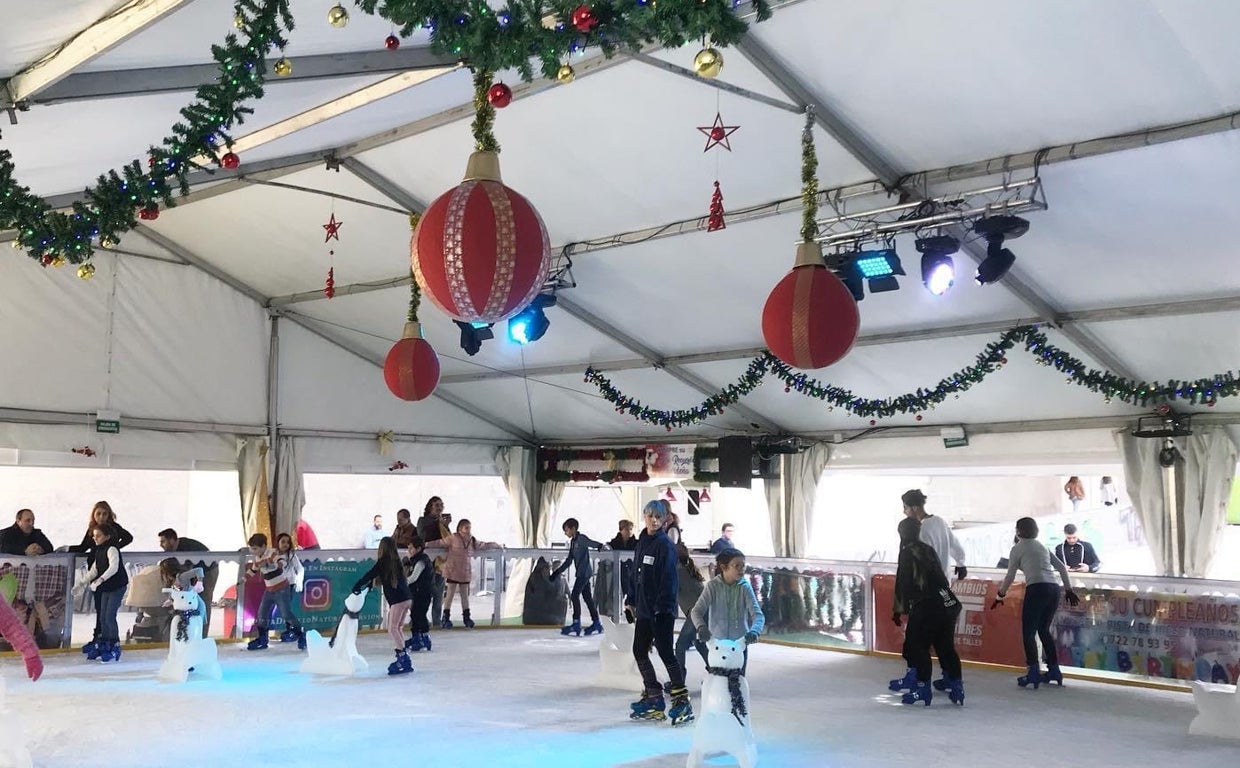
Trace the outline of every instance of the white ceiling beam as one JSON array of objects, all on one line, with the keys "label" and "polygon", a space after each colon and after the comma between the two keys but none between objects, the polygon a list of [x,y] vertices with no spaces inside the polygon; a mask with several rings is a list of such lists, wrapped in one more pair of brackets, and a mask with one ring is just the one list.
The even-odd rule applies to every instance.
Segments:
[{"label": "white ceiling beam", "polygon": [[53,85],[87,62],[99,56],[192,0],[132,0],[127,4],[99,20],[64,43],[51,53],[17,73],[6,81],[0,97],[0,106],[20,105],[30,100],[42,90]]}]

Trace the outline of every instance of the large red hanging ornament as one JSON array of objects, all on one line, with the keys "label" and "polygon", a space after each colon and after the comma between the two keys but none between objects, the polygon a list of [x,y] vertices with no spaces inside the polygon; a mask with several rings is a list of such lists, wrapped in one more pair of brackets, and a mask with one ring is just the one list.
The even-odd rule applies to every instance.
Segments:
[{"label": "large red hanging ornament", "polygon": [[843,358],[852,348],[859,330],[859,314],[857,303],[842,282],[824,263],[820,244],[812,242],[798,244],[795,267],[777,284],[768,297],[762,313],[762,330],[767,347],[778,358],[789,365],[806,370],[826,367]]},{"label": "large red hanging ornament", "polygon": [[495,82],[488,90],[487,97],[490,104],[497,108],[504,108],[511,103],[513,95],[511,88],[504,83],[500,82]]},{"label": "large red hanging ornament", "polygon": [[409,401],[418,401],[426,398],[436,389],[440,375],[440,364],[436,353],[429,343],[422,337],[421,326],[419,322],[407,322],[401,339],[389,350],[384,363],[384,379],[390,391],[399,398]]},{"label": "large red hanging ornament", "polygon": [[546,281],[550,265],[550,243],[543,221],[529,201],[501,182],[497,153],[480,151],[471,154],[463,183],[437,198],[424,212],[411,238],[411,258],[415,277],[424,294],[450,317],[466,322],[499,322],[528,306]]},{"label": "large red hanging ornament", "polygon": [[581,4],[572,13],[570,19],[573,26],[581,33],[588,33],[596,27],[599,22],[589,5]]}]

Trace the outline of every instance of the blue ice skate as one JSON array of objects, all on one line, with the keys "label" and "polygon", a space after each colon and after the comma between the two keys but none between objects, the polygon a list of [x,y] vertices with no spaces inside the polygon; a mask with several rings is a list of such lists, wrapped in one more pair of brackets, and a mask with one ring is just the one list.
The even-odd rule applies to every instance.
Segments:
[{"label": "blue ice skate", "polygon": [[950,701],[958,705],[963,706],[965,699],[965,694],[962,679],[947,680],[947,690]]},{"label": "blue ice skate", "polygon": [[410,658],[404,650],[397,650],[395,653],[396,660],[388,666],[387,675],[392,676],[411,673],[413,669]]},{"label": "blue ice skate", "polygon": [[1063,687],[1063,675],[1057,661],[1048,661],[1048,668],[1041,678],[1041,682],[1048,685],[1052,682],[1057,683],[1059,687]]},{"label": "blue ice skate", "polygon": [[298,639],[298,633],[291,628],[286,628],[281,634],[279,638],[279,642],[284,643],[293,642]]},{"label": "blue ice skate", "polygon": [[462,621],[463,625],[467,628],[475,628],[475,623],[471,617],[471,613],[469,609],[464,609],[462,612]]},{"label": "blue ice skate", "polygon": [[1039,665],[1035,664],[1029,666],[1026,674],[1017,678],[1017,685],[1023,688],[1031,685],[1036,690],[1042,681],[1042,675]]},{"label": "blue ice skate", "polygon": [[925,682],[918,681],[913,689],[903,695],[902,700],[902,704],[914,704],[921,702],[928,706],[930,705],[933,697],[933,693],[931,685]]},{"label": "blue ice skate", "polygon": [[671,707],[667,714],[673,726],[678,726],[693,722],[694,716],[688,690],[683,685],[671,689]]},{"label": "blue ice skate", "polygon": [[406,652],[417,652],[423,650],[422,636],[420,633],[414,632],[411,637],[404,644],[404,648]]},{"label": "blue ice skate", "polygon": [[904,677],[889,681],[889,690],[895,692],[902,690],[911,690],[916,686],[917,682],[916,670],[911,667],[907,669]]},{"label": "blue ice skate", "polygon": [[592,624],[584,629],[584,633],[587,637],[594,634],[603,634],[603,628],[599,620],[595,619]]},{"label": "blue ice skate", "polygon": [[579,620],[575,620],[570,624],[565,626],[560,630],[561,634],[566,636],[571,635],[581,636],[582,628]]},{"label": "blue ice skate", "polygon": [[661,694],[644,694],[641,699],[631,704],[630,718],[634,720],[659,721],[666,719],[664,699]]}]

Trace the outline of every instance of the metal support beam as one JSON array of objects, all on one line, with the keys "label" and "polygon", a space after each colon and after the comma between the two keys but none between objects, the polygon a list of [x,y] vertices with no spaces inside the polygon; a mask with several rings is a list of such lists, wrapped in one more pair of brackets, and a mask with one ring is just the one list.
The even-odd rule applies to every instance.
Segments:
[{"label": "metal support beam", "polygon": [[0,107],[20,105],[33,99],[38,93],[68,76],[73,70],[104,53],[133,35],[153,24],[191,0],[132,0],[72,37],[52,52],[7,80],[0,92]]},{"label": "metal support beam", "polygon": [[652,67],[690,80],[698,84],[726,92],[779,109],[795,113],[800,113],[804,110],[803,106],[788,103],[727,82],[716,78],[706,79],[700,76],[693,71],[644,53],[630,54],[630,58]]},{"label": "metal support beam", "polygon": [[[392,439],[397,442],[432,444],[458,444],[467,443],[483,445],[508,446],[513,444],[513,440],[506,440],[491,438],[465,437],[451,437],[393,432]],[[320,437],[336,439],[349,439],[373,441],[375,437],[374,432],[365,432],[342,430],[283,428],[280,433],[287,437]]]},{"label": "metal support beam", "polygon": [[[716,394],[718,389],[693,373],[676,364],[668,364],[665,357],[574,302],[560,294],[557,298],[557,306],[568,314],[638,354],[652,366],[663,370],[686,385],[704,395]],[[747,407],[738,403],[728,407],[749,421],[754,429],[786,433],[791,431]]]},{"label": "metal support beam", "polygon": [[[267,426],[208,422],[141,418],[122,415],[123,426],[128,430],[132,429],[171,432],[197,432],[261,436],[267,433]],[[95,419],[94,411],[89,413],[10,408],[0,408],[0,422],[7,423],[58,425],[93,426]]]},{"label": "metal support beam", "polygon": [[279,420],[279,369],[280,353],[279,349],[280,317],[278,313],[271,312],[267,318],[270,325],[269,348],[269,355],[267,363],[267,399],[266,406],[268,435],[268,449],[272,466],[275,470],[271,476],[269,484],[270,499],[269,504],[273,517],[279,507],[279,501],[282,490],[280,486],[280,458],[281,448],[279,442],[280,431]]},{"label": "metal support beam", "polygon": [[371,167],[355,157],[347,157],[342,159],[341,164],[357,177],[407,211],[420,213],[426,210],[426,203],[416,197]]},{"label": "metal support beam", "polygon": [[[51,104],[64,102],[194,90],[203,85],[214,83],[219,75],[218,64],[203,64],[78,73],[69,75],[27,101],[32,104]],[[425,46],[413,46],[395,51],[378,50],[289,57],[293,69],[290,75],[270,78],[268,88],[298,81],[408,72],[446,67],[453,68],[459,64],[455,58],[435,53]]]},{"label": "metal support beam", "polygon": [[[478,408],[472,404],[437,387],[432,396],[449,404],[476,418],[518,438],[521,442],[533,446],[538,444],[536,439],[522,429]],[[318,327],[311,318],[287,311],[283,316],[309,332],[364,361],[382,369],[383,361],[369,352],[356,347],[334,333]]]}]

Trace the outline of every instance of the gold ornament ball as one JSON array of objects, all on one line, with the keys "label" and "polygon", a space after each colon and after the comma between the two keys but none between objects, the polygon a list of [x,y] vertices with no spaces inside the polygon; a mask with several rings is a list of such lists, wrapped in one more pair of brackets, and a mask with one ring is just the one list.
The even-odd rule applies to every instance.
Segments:
[{"label": "gold ornament ball", "polygon": [[61,267],[68,262],[63,256],[58,255],[53,258],[50,265],[53,267]]},{"label": "gold ornament ball", "polygon": [[713,79],[719,75],[723,67],[723,58],[720,52],[716,49],[709,47],[698,52],[694,59],[694,70],[698,76],[708,79]]},{"label": "gold ornament ball", "polygon": [[274,70],[276,75],[282,77],[287,77],[292,73],[293,69],[291,61],[284,57],[282,57],[274,63]]},{"label": "gold ornament ball", "polygon": [[104,236],[100,238],[100,247],[106,250],[114,249],[117,244],[116,240],[108,236]]},{"label": "gold ornament ball", "polygon": [[338,4],[330,9],[328,13],[328,20],[330,25],[337,28],[343,28],[349,23],[349,15],[347,9]]},{"label": "gold ornament ball", "polygon": [[243,16],[238,13],[234,18],[234,27],[239,30],[243,29],[245,25],[245,20]]},{"label": "gold ornament ball", "polygon": [[91,279],[94,276],[96,269],[93,264],[88,262],[79,266],[77,270],[77,275],[80,279],[87,280]]},{"label": "gold ornament ball", "polygon": [[557,81],[562,84],[572,83],[575,78],[575,71],[569,64],[565,64],[560,66],[556,74]]}]

